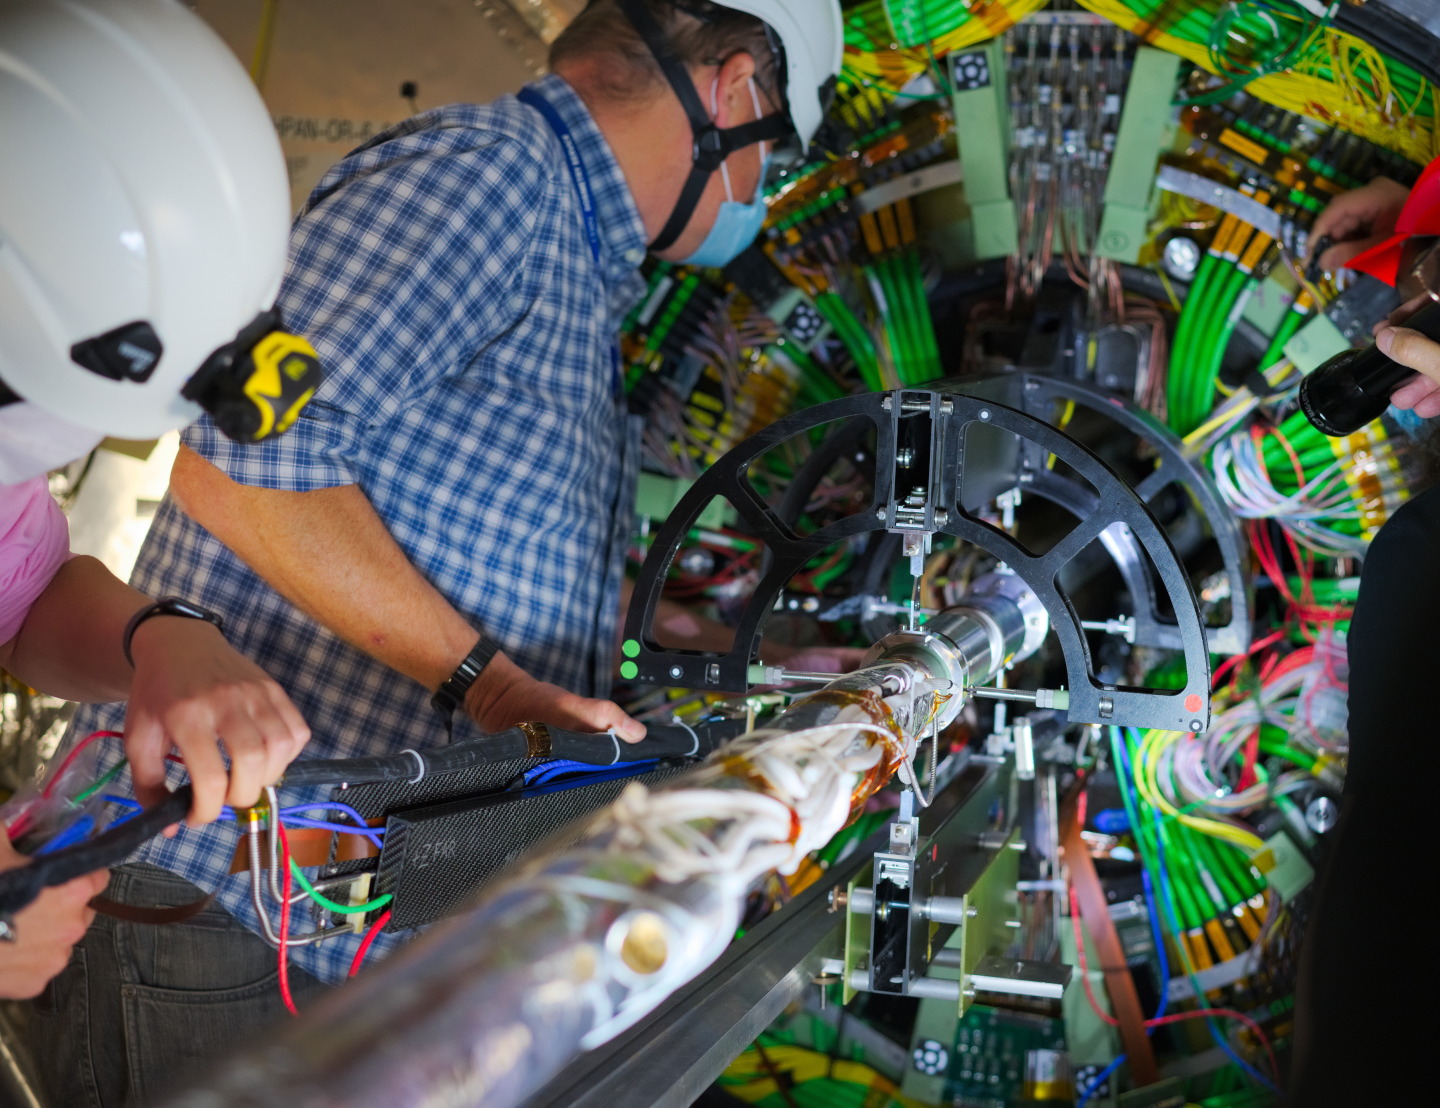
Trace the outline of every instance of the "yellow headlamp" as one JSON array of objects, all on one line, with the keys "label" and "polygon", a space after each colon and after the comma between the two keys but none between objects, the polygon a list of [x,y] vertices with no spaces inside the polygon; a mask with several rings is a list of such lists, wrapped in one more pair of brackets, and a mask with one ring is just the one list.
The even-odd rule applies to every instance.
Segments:
[{"label": "yellow headlamp", "polygon": [[257,316],[234,341],[216,350],[183,389],[181,394],[200,405],[213,418],[218,428],[234,441],[248,444],[268,439],[288,429],[324,379],[317,353],[306,339],[281,329],[279,310],[272,309]]}]

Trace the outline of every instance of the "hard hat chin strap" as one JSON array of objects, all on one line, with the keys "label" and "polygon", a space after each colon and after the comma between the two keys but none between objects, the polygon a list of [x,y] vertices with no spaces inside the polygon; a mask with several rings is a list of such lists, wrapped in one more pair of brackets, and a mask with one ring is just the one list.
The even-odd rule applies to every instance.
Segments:
[{"label": "hard hat chin strap", "polygon": [[793,129],[787,116],[781,111],[732,128],[719,128],[706,111],[687,68],[671,47],[662,30],[642,0],[617,0],[617,4],[650,50],[685,112],[693,134],[692,167],[669,218],[649,247],[653,251],[662,251],[674,244],[692,217],[710,177],[734,151],[759,142],[775,142],[791,134]]}]

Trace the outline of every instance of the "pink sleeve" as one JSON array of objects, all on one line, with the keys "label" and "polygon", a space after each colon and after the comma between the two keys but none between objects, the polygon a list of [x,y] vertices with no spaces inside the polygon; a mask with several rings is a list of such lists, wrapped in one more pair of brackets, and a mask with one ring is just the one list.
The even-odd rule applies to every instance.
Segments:
[{"label": "pink sleeve", "polygon": [[17,485],[0,485],[0,643],[8,642],[17,635],[30,608],[69,556],[69,537],[67,520],[49,493],[46,478],[38,477]]}]

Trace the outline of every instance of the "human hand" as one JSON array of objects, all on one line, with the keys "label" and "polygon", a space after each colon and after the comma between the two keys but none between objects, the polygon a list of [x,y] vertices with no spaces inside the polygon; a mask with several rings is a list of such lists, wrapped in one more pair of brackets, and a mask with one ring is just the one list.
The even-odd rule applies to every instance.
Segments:
[{"label": "human hand", "polygon": [[[194,828],[219,818],[223,804],[245,808],[256,804],[264,787],[275,782],[308,741],[310,730],[279,685],[262,669],[230,647],[216,627],[202,620],[158,615],[137,627],[131,643],[135,664],[124,741],[138,799],[149,806],[164,797],[166,755],[173,746],[182,755],[194,789],[194,801],[187,822]],[[228,772],[221,756],[221,744],[231,760]]]},{"label": "human hand", "polygon": [[1385,321],[1374,326],[1375,342],[1380,351],[1396,362],[1417,371],[1419,375],[1400,386],[1391,396],[1391,403],[1398,408],[1412,410],[1423,419],[1440,415],[1440,344],[1415,330],[1395,325],[1401,323],[1430,300],[1429,295],[1422,295],[1397,308]]},{"label": "human hand", "polygon": [[1352,258],[1392,235],[1400,212],[1409,194],[1409,188],[1385,177],[1377,177],[1364,186],[1336,196],[1317,218],[1309,233],[1312,252],[1323,237],[1335,242],[1318,257],[1319,268],[1327,272],[1335,272]]},{"label": "human hand", "polygon": [[[13,921],[14,941],[0,943],[0,999],[27,999],[38,995],[48,982],[65,968],[73,947],[84,935],[95,913],[87,903],[106,888],[109,872],[102,870],[75,879],[63,885],[46,888],[34,902],[16,914]],[[28,859],[14,850],[0,825],[0,870],[7,870],[26,864]]]},{"label": "human hand", "polygon": [[582,732],[614,732],[623,742],[638,742],[646,733],[645,725],[633,719],[611,701],[582,697],[530,676],[502,653],[496,653],[468,691],[465,698],[465,710],[486,733],[495,733],[524,722],[536,722]]}]

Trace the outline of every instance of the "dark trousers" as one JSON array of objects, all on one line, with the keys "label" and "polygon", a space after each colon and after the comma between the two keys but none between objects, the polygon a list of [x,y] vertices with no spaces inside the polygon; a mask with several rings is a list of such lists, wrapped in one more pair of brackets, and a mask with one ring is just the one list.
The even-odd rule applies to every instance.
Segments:
[{"label": "dark trousers", "polygon": [[[222,909],[213,905],[188,921],[158,926],[99,917],[64,970],[32,1004],[30,1038],[38,1075],[49,1108],[137,1108],[182,1085],[192,1067],[204,1067],[252,1043],[258,1034],[288,1018],[277,987],[277,953]],[[176,906],[200,900],[204,893],[180,877],[152,866],[136,864],[114,870],[107,895],[133,905]],[[328,989],[309,974],[293,966],[288,970],[292,993],[299,1009]]]}]

